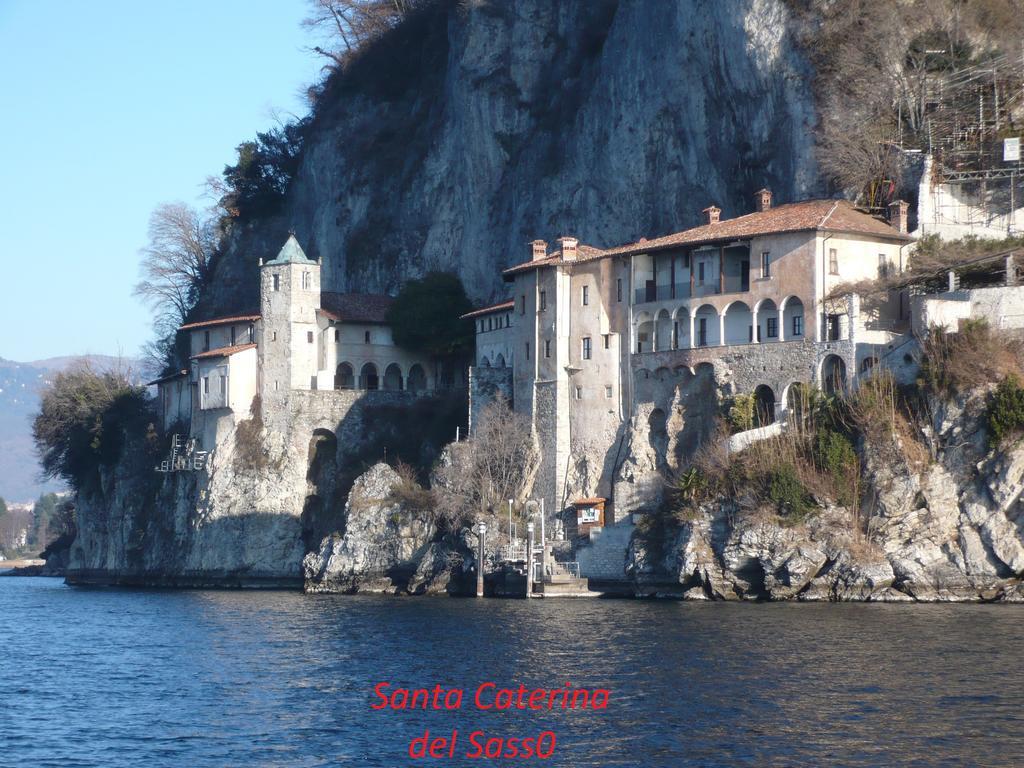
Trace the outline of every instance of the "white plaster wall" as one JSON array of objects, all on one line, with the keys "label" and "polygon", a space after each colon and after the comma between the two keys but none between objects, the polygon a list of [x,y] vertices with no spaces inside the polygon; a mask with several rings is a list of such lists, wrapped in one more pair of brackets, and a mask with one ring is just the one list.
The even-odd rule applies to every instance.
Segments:
[{"label": "white plaster wall", "polygon": [[1015,180],[1013,209],[1009,204],[1010,179],[992,180],[972,194],[963,184],[933,184],[932,177],[933,159],[928,155],[924,161],[918,197],[918,229],[912,234],[919,236],[935,234],[949,241],[969,236],[991,239],[999,239],[1024,234],[1024,177],[1018,175]]}]

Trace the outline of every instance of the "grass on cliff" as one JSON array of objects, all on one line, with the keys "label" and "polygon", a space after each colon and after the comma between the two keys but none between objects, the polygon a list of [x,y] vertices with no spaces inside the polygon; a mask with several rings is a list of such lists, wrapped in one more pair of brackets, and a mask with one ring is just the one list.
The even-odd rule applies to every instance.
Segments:
[{"label": "grass on cliff", "polygon": [[921,342],[923,355],[918,385],[925,393],[946,399],[965,394],[973,389],[1000,381],[1010,375],[1024,379],[1024,350],[1020,341],[1006,334],[993,332],[985,319],[967,319],[962,321],[958,332],[951,332],[943,327],[933,326]]},{"label": "grass on cliff", "polygon": [[862,500],[863,459],[855,446],[868,442],[883,460],[901,461],[915,467],[928,462],[930,455],[918,436],[912,399],[899,389],[890,374],[880,372],[863,381],[855,394],[848,396],[825,395],[809,386],[798,389],[790,410],[788,428],[780,435],[754,443],[738,453],[729,454],[726,445],[729,429],[723,420],[714,436],[702,445],[690,467],[672,477],[668,484],[668,503],[678,521],[693,520],[703,502],[724,497],[733,501],[742,515],[769,510],[785,523],[800,524],[829,502],[852,509],[856,516]]}]

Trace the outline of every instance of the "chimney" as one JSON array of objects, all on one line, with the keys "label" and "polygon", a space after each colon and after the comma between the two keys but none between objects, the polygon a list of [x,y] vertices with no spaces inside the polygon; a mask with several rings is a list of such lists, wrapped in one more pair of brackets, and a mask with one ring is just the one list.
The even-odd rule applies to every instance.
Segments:
[{"label": "chimney", "polygon": [[705,224],[717,224],[720,220],[721,209],[713,204],[702,211],[705,216]]},{"label": "chimney", "polygon": [[758,212],[765,212],[770,210],[772,205],[772,193],[770,189],[766,188],[763,188],[755,194],[755,210]]},{"label": "chimney", "polygon": [[571,237],[561,237],[559,240],[561,251],[561,258],[566,261],[572,261],[576,260],[578,252],[578,239]]},{"label": "chimney", "polygon": [[908,216],[909,204],[902,200],[896,200],[888,205],[888,219],[891,226],[903,234],[907,234],[908,230]]},{"label": "chimney", "polygon": [[531,242],[532,254],[532,260],[534,261],[546,258],[547,254],[547,242],[538,239]]}]

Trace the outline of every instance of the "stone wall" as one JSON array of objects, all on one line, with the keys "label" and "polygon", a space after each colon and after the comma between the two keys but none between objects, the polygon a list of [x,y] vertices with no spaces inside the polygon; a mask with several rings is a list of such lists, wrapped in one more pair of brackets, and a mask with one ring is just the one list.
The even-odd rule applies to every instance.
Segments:
[{"label": "stone wall", "polygon": [[499,368],[472,366],[469,370],[469,428],[472,432],[481,412],[499,396],[503,398],[509,406],[514,408],[512,373],[513,369],[509,366]]}]

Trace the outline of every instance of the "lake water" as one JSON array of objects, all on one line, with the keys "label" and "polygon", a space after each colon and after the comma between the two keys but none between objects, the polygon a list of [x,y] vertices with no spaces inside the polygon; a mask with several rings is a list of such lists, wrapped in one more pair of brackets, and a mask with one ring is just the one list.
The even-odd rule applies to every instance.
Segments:
[{"label": "lake water", "polygon": [[[709,604],[580,599],[520,601],[458,599],[310,596],[285,592],[165,591],[66,587],[57,579],[1,578],[0,583],[0,766],[274,766],[537,765],[578,766],[1024,766],[1024,606]],[[503,686],[604,688],[612,691],[606,710],[480,711],[472,705],[475,689],[488,680]],[[373,686],[383,681],[410,688],[454,687],[466,689],[461,710],[374,711]],[[466,759],[474,730],[498,737],[529,737],[551,730],[557,742],[549,760]],[[456,758],[409,759],[407,746],[426,729],[439,737],[457,729]]]}]

